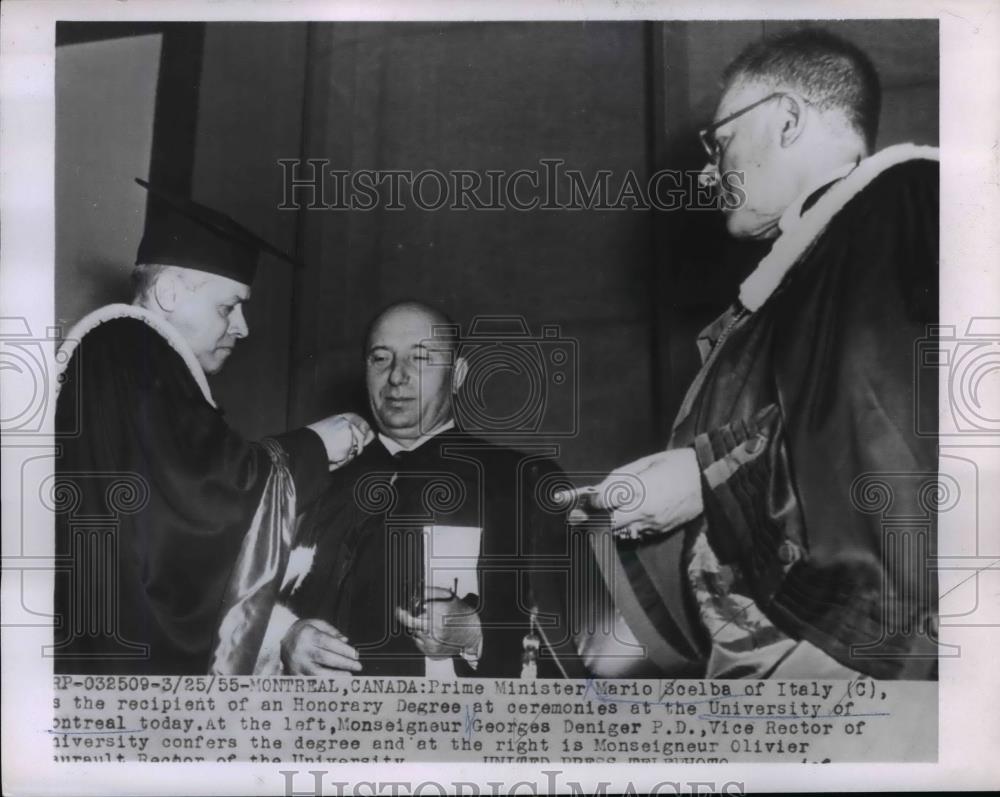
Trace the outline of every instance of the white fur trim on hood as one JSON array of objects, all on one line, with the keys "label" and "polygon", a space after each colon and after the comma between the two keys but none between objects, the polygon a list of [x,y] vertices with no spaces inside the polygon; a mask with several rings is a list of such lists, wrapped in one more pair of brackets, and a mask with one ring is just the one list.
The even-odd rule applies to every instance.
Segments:
[{"label": "white fur trim on hood", "polygon": [[756,312],[782,282],[786,274],[844,206],[880,174],[893,166],[912,160],[939,160],[939,151],[935,147],[901,144],[886,148],[863,160],[849,174],[834,185],[801,217],[801,221],[789,233],[780,235],[768,254],[740,286],[739,301],[749,311]]},{"label": "white fur trim on hood", "polygon": [[85,335],[103,323],[120,318],[129,318],[141,321],[158,333],[183,360],[206,400],[212,407],[216,406],[209,387],[205,373],[188,343],[174,327],[164,319],[139,306],[117,303],[104,306],[88,314],[71,328],[59,349],[57,359],[60,377],[75,350]]}]

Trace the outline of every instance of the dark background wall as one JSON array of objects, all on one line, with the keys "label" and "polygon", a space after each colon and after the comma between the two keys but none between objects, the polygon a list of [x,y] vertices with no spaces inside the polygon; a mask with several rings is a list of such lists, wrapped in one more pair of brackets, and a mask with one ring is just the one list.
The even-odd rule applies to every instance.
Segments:
[{"label": "dark background wall", "polygon": [[[121,235],[98,281],[78,240],[81,227],[112,234],[131,212],[129,244],[141,230],[142,191],[110,203],[82,225],[75,213],[118,150],[73,146],[82,92],[90,92],[104,119],[130,119],[118,132],[140,152],[143,130],[153,129],[149,174],[228,213],[306,261],[295,274],[270,259],[263,264],[248,315],[252,333],[212,385],[234,425],[253,437],[335,411],[364,408],[360,351],[365,326],[377,308],[403,297],[440,303],[467,330],[472,320],[517,317],[537,336],[545,325],[576,345],[578,385],[546,383],[554,412],[536,438],[558,444],[569,470],[604,470],[655,449],[665,440],[676,404],[697,366],[693,335],[727,304],[762,250],[726,240],[717,213],[602,210],[561,211],[279,210],[284,183],[278,158],[322,158],[338,169],[538,170],[542,158],[557,158],[588,176],[606,168],[619,180],[631,170],[642,183],[657,168],[695,169],[703,163],[695,131],[712,117],[721,69],[745,43],[792,22],[581,23],[195,24],[164,30],[155,109],[135,98],[107,93],[85,56],[74,58],[74,80],[63,80],[57,60],[57,317],[66,325],[104,301],[127,299]],[[853,39],[873,56],[886,88],[878,147],[907,140],[937,144],[938,26],[932,21],[823,23]],[[127,40],[148,30],[100,30],[61,22],[60,50],[99,40],[127,68],[137,57]],[[502,411],[527,400],[524,379],[507,372],[488,382],[488,398]],[[565,431],[569,408],[579,420],[573,435],[548,434]]]}]

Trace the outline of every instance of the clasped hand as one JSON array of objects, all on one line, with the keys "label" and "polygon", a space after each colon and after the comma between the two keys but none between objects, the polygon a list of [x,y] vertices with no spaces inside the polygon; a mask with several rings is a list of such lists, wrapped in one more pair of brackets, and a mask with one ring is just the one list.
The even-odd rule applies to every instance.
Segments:
[{"label": "clasped hand", "polygon": [[476,656],[482,639],[481,624],[476,610],[448,590],[438,587],[428,587],[420,604],[412,613],[402,608],[396,608],[396,617],[411,635],[420,651],[426,656],[436,659],[448,658],[462,654]]}]

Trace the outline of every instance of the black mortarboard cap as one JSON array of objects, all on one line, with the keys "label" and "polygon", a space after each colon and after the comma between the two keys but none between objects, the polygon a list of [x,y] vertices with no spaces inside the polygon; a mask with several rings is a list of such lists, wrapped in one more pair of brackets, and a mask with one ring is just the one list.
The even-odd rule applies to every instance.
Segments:
[{"label": "black mortarboard cap", "polygon": [[151,264],[170,265],[193,269],[223,276],[248,285],[253,281],[261,251],[266,252],[294,265],[300,265],[298,261],[248,230],[225,214],[136,178],[137,183],[148,190],[150,195],[150,211],[147,215],[146,227],[137,251],[136,264]]}]

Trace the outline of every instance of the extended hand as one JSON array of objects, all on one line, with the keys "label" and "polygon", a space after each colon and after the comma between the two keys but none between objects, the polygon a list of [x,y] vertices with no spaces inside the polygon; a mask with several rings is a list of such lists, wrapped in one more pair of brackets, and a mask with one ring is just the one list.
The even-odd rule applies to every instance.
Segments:
[{"label": "extended hand", "polygon": [[[700,472],[693,449],[683,448],[656,453],[614,470],[597,487],[588,500],[598,508],[612,511],[612,527],[630,538],[637,538],[644,533],[668,531],[694,519],[703,512]],[[623,485],[624,489],[616,489],[616,485]]]},{"label": "extended hand", "polygon": [[361,667],[356,649],[349,645],[345,636],[329,623],[319,619],[304,619],[296,622],[288,631],[282,641],[281,648],[282,660],[286,672],[293,675],[327,675],[331,670],[359,672]]},{"label": "extended hand", "polygon": [[368,423],[358,415],[353,413],[342,413],[321,420],[307,426],[320,436],[326,449],[331,470],[338,468],[349,462],[363,450],[365,446],[374,439],[374,435]]},{"label": "extended hand", "polygon": [[474,655],[478,652],[482,637],[481,624],[476,610],[446,590],[430,586],[426,592],[423,611],[415,615],[402,608],[396,608],[396,616],[409,632],[423,654],[436,659],[448,658],[465,652]]}]

